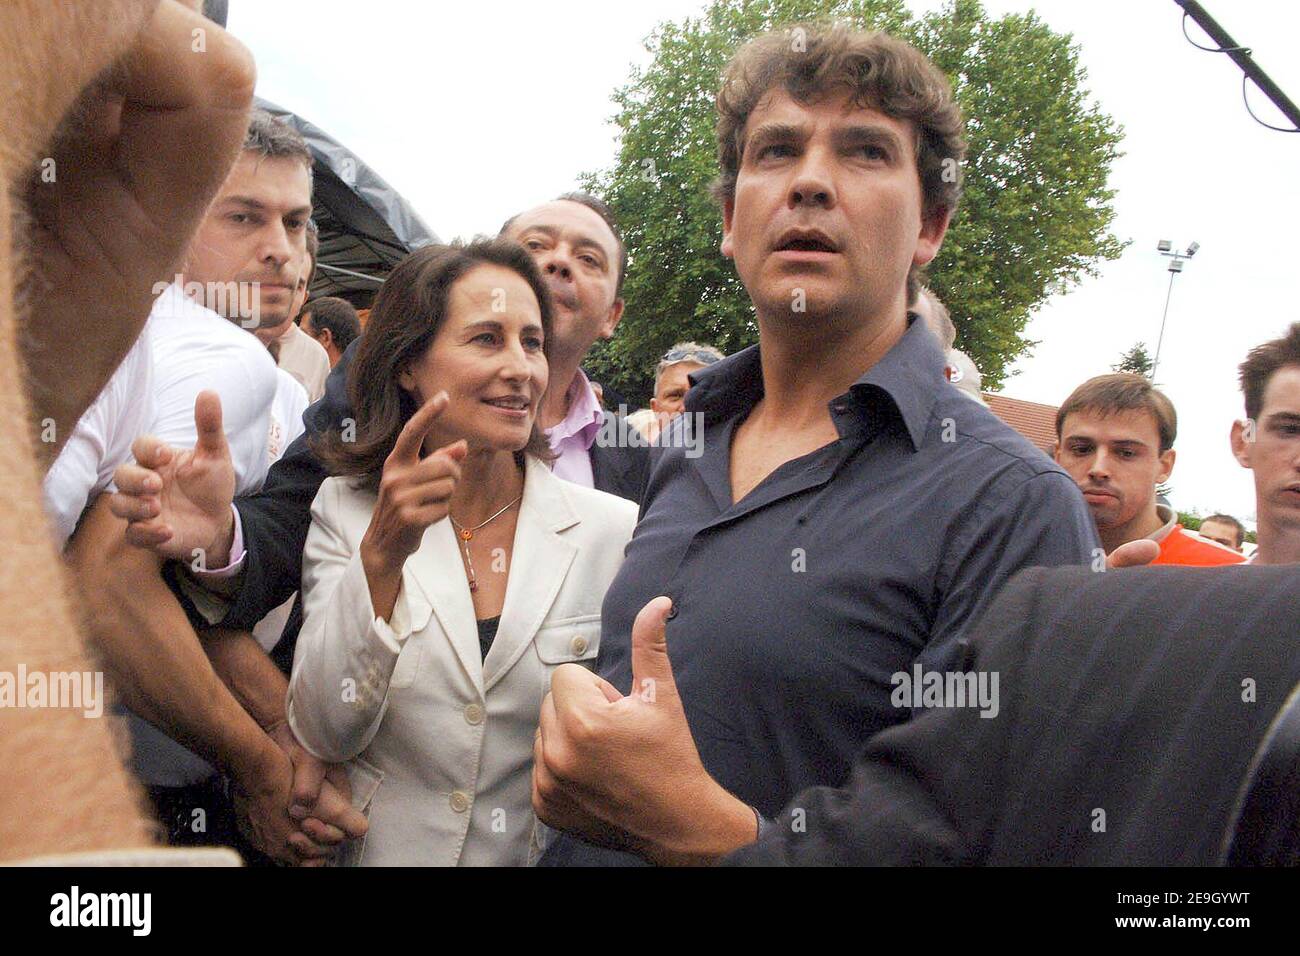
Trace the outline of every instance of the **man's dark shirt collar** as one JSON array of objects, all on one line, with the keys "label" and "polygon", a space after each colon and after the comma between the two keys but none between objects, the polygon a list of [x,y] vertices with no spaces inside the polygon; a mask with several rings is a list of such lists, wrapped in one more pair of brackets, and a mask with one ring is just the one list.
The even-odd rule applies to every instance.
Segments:
[{"label": "man's dark shirt collar", "polygon": [[[854,411],[861,423],[878,425],[879,399],[883,398],[905,426],[914,450],[920,447],[941,385],[945,382],[943,375],[944,357],[932,333],[914,314],[909,313],[907,330],[895,345],[873,366],[854,382],[849,391],[829,403],[837,427],[841,427],[839,416],[833,414],[842,407]],[[753,345],[689,376],[692,385],[686,397],[686,411],[704,413],[706,425],[747,413],[764,395],[759,345]]]}]

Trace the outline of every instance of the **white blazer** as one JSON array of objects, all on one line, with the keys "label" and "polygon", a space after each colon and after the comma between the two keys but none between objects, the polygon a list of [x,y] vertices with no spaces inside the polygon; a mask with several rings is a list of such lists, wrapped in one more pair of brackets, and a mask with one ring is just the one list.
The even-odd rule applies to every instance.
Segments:
[{"label": "white blazer", "polygon": [[346,845],[339,862],[356,865],[523,865],[533,862],[540,849],[531,802],[532,753],[540,706],[554,669],[564,662],[593,663],[598,650],[603,596],[618,570],[638,516],[634,503],[560,479],[529,455],[500,627],[485,660],[481,654],[475,615],[457,540],[447,518],[426,529],[420,548],[406,561],[396,605],[388,623],[376,617],[358,550],[376,504],[376,494],[354,488],[349,478],[326,479],[314,501],[303,566],[304,621],[297,644],[287,706],[289,722],[304,747],[326,762],[348,762],[353,802],[369,816],[369,834]]}]

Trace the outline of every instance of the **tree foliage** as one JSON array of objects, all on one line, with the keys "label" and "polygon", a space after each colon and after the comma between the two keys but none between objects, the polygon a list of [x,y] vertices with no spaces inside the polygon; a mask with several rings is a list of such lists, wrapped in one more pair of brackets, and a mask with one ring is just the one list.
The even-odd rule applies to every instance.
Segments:
[{"label": "tree foliage", "polygon": [[689,339],[712,343],[729,353],[758,340],[752,307],[731,263],[720,255],[721,216],[707,189],[717,172],[713,104],[722,69],[740,44],[763,31],[801,22],[834,20],[891,32],[912,42],[947,72],[967,119],[969,144],[963,202],[930,273],[930,285],[948,305],[959,333],[957,343],[978,364],[987,388],[1002,384],[1009,364],[1033,345],[1022,334],[1033,311],[1048,297],[1095,273],[1097,262],[1118,257],[1124,245],[1108,232],[1114,215],[1107,179],[1123,131],[1090,100],[1071,37],[1054,33],[1032,13],[989,20],[978,0],[952,0],[939,12],[915,20],[900,0],[716,0],[700,17],[661,24],[646,41],[653,61],[614,93],[620,152],[612,168],[584,175],[584,186],[607,198],[625,232],[631,260],[625,290],[628,310],[614,339],[593,351],[587,368],[637,402],[647,399],[657,358],[676,340]]},{"label": "tree foliage", "polygon": [[1116,372],[1127,372],[1140,375],[1150,380],[1153,369],[1153,361],[1144,343],[1139,342],[1122,355],[1118,364],[1112,366],[1112,370]]}]

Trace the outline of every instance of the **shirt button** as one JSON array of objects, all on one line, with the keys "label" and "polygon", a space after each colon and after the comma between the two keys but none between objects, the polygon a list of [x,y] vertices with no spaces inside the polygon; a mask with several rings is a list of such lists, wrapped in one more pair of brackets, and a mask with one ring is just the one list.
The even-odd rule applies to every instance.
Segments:
[{"label": "shirt button", "polygon": [[572,653],[579,656],[585,653],[588,647],[588,642],[583,636],[575,636],[571,643]]},{"label": "shirt button", "polygon": [[833,411],[838,414],[844,414],[848,410],[846,405],[842,403],[838,403],[833,406]]},{"label": "shirt button", "polygon": [[455,812],[462,813],[466,811],[470,805],[470,798],[465,792],[457,790],[451,793],[449,801],[451,809]]},{"label": "shirt button", "polygon": [[475,703],[471,703],[464,708],[464,716],[467,722],[472,725],[477,725],[483,722],[484,716],[484,711],[481,705]]}]

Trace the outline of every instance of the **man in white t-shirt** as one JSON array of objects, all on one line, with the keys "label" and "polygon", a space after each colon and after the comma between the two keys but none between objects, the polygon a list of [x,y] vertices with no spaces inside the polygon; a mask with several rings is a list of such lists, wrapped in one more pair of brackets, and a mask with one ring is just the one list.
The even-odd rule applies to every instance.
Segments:
[{"label": "man in white t-shirt", "polygon": [[[329,785],[301,824],[288,815],[296,773],[318,778],[326,769],[295,745],[282,719],[286,680],[249,634],[206,638],[203,644],[160,573],[161,563],[153,553],[125,543],[123,522],[104,507],[93,506],[68,547],[69,560],[89,606],[90,629],[126,705],[143,719],[133,722],[137,768],[173,844],[236,844],[247,857],[257,851],[283,862],[323,862],[342,838],[364,831],[364,819],[352,809],[345,793]],[[133,450],[184,483],[218,450],[235,461],[235,488],[257,489],[268,466],[273,404],[280,380],[274,361],[251,331],[281,324],[289,314],[303,257],[311,191],[311,156],[299,134],[262,111],[254,111],[243,150],[196,233],[177,283],[162,288],[147,329],[153,353],[157,410],[150,432],[168,443],[160,447],[137,437]],[[194,567],[203,567],[205,548],[193,550]],[[235,823],[251,843],[241,846]],[[211,764],[229,776],[228,786]]]},{"label": "man in white t-shirt", "polygon": [[150,433],[172,444],[190,447],[197,438],[193,407],[200,392],[211,389],[220,396],[224,431],[235,465],[237,489],[260,489],[270,464],[268,442],[272,404],[278,387],[277,369],[273,358],[254,336],[183,293],[175,283],[161,292],[144,333],[150,338],[154,359],[156,414],[151,426],[137,434]]},{"label": "man in white t-shirt", "polygon": [[131,445],[142,430],[149,430],[154,420],[154,368],[149,336],[145,330],[140,335],[105,387],[78,421],[64,446],[46,474],[42,486],[44,507],[53,525],[57,546],[61,549],[72,535],[85,509],[103,492],[116,490],[111,478],[117,467],[131,460]]}]

